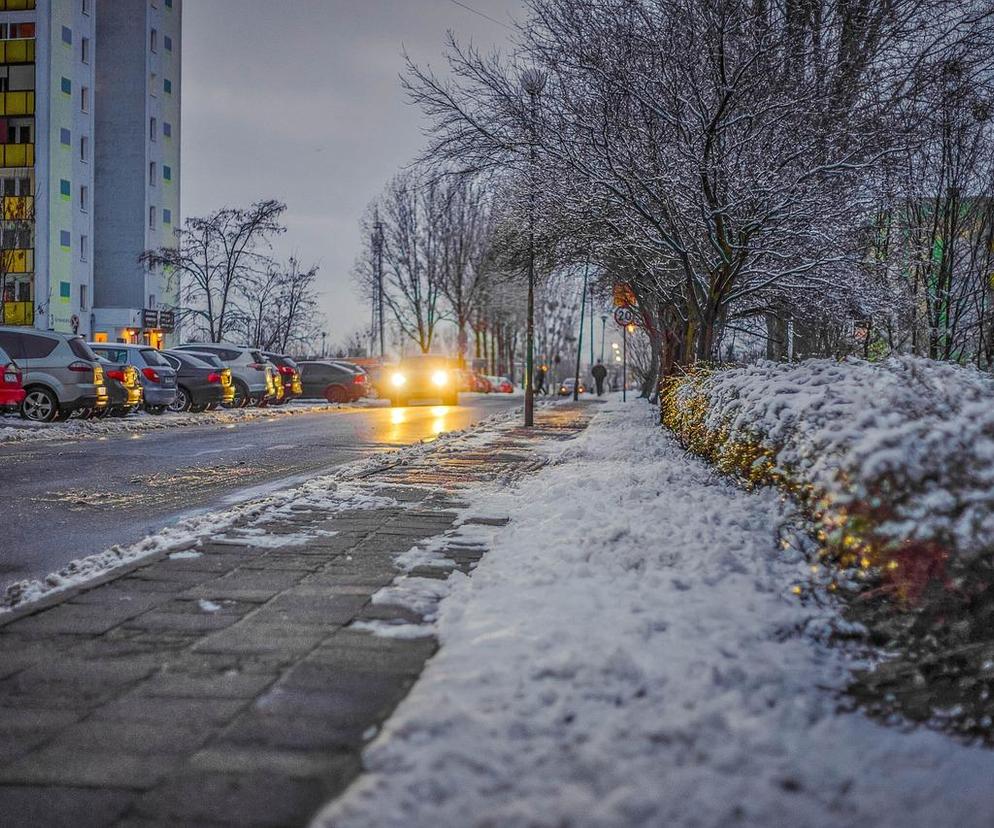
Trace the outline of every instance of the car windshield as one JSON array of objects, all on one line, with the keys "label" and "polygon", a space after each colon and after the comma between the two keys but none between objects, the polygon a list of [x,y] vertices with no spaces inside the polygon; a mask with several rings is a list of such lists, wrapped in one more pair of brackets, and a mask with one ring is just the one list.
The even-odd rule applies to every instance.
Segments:
[{"label": "car windshield", "polygon": [[400,367],[415,370],[420,370],[443,369],[449,367],[447,358],[443,356],[431,355],[418,355],[401,358]]},{"label": "car windshield", "polygon": [[158,367],[172,367],[168,361],[155,349],[151,348],[141,349],[140,352],[147,365]]},{"label": "car windshield", "polygon": [[69,339],[69,346],[74,355],[78,358],[90,361],[97,361],[98,357],[93,351],[82,337],[74,337]]}]

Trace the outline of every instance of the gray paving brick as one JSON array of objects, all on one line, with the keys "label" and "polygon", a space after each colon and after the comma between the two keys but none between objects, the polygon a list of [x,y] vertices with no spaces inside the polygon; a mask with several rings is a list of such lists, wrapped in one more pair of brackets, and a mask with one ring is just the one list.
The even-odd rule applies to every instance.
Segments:
[{"label": "gray paving brick", "polygon": [[102,828],[115,822],[126,810],[133,796],[131,791],[116,789],[95,789],[60,786],[41,787],[36,786],[0,785],[0,817],[7,828]]},{"label": "gray paving brick", "polygon": [[0,784],[29,784],[119,788],[143,790],[151,788],[176,766],[179,760],[176,756],[160,754],[152,755],[131,754],[118,751],[80,750],[74,747],[62,745],[53,745],[40,748],[9,764],[0,769]]}]

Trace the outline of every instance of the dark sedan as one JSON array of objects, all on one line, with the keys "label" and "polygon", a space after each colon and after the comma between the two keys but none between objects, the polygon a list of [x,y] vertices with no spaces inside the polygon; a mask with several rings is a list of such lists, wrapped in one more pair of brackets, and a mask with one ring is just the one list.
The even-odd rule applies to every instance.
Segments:
[{"label": "dark sedan", "polygon": [[177,393],[175,402],[170,406],[170,410],[177,412],[190,411],[196,413],[204,411],[209,407],[220,405],[224,400],[225,389],[222,383],[222,370],[188,352],[180,351],[164,351],[163,356],[177,371]]},{"label": "dark sedan", "polygon": [[343,403],[354,402],[363,396],[365,389],[365,375],[356,373],[342,365],[326,362],[309,361],[299,363],[302,380],[302,397],[311,399],[321,398],[333,403]]}]

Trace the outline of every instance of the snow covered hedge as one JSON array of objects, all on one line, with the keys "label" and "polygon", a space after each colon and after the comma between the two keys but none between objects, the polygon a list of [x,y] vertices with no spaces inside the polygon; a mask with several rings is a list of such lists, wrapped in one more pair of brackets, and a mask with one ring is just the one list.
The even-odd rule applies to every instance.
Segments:
[{"label": "snow covered hedge", "polygon": [[821,525],[820,539],[845,565],[878,566],[887,574],[891,586],[914,600],[931,580],[991,566],[994,549],[994,380],[978,371],[919,358],[901,357],[878,363],[819,359],[790,364],[764,362],[744,368],[697,372],[669,381],[662,397],[663,421],[689,449],[708,458],[724,471],[755,485],[775,484],[788,489]]}]

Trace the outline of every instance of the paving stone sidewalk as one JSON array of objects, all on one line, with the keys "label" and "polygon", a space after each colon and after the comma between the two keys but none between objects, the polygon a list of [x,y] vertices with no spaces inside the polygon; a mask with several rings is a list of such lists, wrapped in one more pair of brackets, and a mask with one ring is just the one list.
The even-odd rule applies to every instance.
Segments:
[{"label": "paving stone sidewalk", "polygon": [[[541,466],[538,442],[572,438],[584,428],[596,407],[580,404],[538,410],[536,430],[502,429],[484,444],[430,453],[409,464],[383,468],[360,482],[392,505],[340,512],[299,510],[264,525],[267,535],[310,533],[306,543],[274,548],[253,537],[197,546],[198,555],[161,556],[91,588],[76,589],[56,602],[0,618],[0,824],[7,826],[302,826],[361,771],[361,749],[415,681],[436,646],[433,638],[399,639],[378,637],[350,625],[375,619],[421,621],[411,610],[371,603],[371,595],[396,578],[395,556],[453,529],[466,488],[485,481],[512,480]],[[468,573],[486,549],[454,542],[446,554]],[[422,569],[417,573],[445,578],[445,570]]]}]

